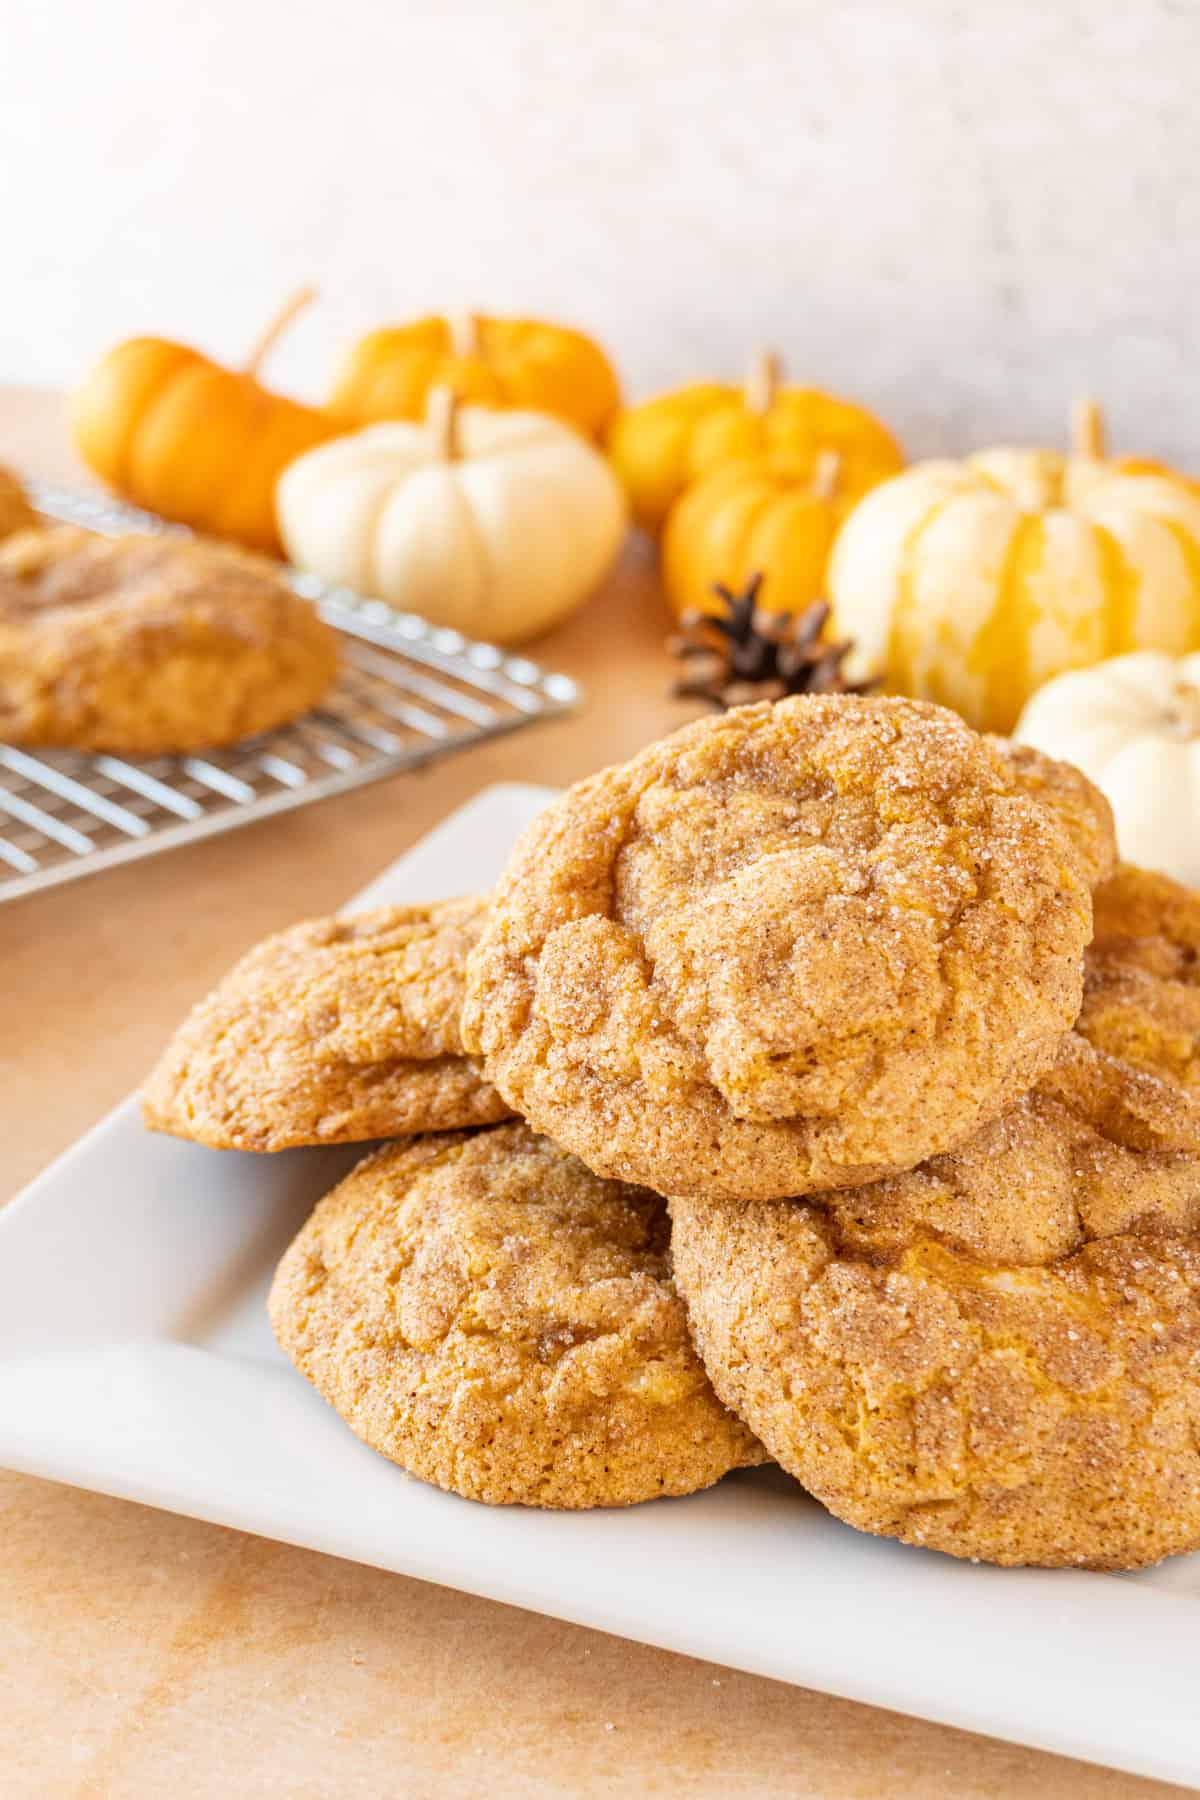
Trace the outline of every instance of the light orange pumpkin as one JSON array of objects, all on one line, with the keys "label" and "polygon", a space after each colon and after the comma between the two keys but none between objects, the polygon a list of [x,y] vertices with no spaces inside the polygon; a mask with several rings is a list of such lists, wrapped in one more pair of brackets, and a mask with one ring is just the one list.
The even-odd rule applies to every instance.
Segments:
[{"label": "light orange pumpkin", "polygon": [[293,317],[313,296],[308,290],[294,297],[269,326],[240,370],[222,367],[194,348],[159,338],[136,338],[117,345],[88,373],[71,400],[70,421],[77,446],[87,463],[111,489],[140,507],[213,536],[230,539],[257,550],[278,553],[281,547],[275,516],[275,485],[282,470],[297,457],[343,429],[329,414],[270,391],[258,381],[259,366]]},{"label": "light orange pumpkin", "polygon": [[754,574],[763,575],[761,604],[765,610],[795,612],[823,597],[827,559],[840,523],[855,502],[842,486],[840,459],[835,451],[825,451],[813,469],[805,458],[795,459],[779,454],[762,454],[727,462],[688,488],[669,513],[661,542],[661,576],[667,597],[676,612],[717,610],[713,591],[716,583],[739,593]]},{"label": "light orange pumpkin", "polygon": [[661,530],[667,515],[687,487],[727,463],[762,454],[787,458],[798,479],[813,478],[820,455],[831,450],[840,458],[839,493],[848,498],[858,497],[903,466],[903,453],[887,428],[866,409],[816,389],[783,385],[779,358],[768,351],[757,356],[743,385],[699,384],[668,392],[627,409],[619,415],[608,437],[609,454],[629,494],[636,521],[654,535]]},{"label": "light orange pumpkin", "polygon": [[461,400],[498,408],[537,411],[562,419],[590,438],[600,438],[620,405],[620,389],[613,367],[599,345],[582,333],[559,325],[524,319],[502,319],[471,313],[454,318],[426,317],[406,325],[376,329],[353,346],[341,366],[330,399],[330,410],[352,425],[389,420],[424,420],[430,389],[448,386]]}]

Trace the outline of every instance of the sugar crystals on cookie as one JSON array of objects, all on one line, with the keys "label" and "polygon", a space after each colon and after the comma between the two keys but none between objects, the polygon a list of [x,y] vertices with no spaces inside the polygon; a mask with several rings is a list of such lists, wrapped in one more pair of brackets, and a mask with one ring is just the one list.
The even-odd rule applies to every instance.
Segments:
[{"label": "sugar crystals on cookie", "polygon": [[602,1179],[519,1122],[472,1135],[450,1134],[385,1148],[364,1161],[316,1210],[282,1260],[271,1292],[270,1313],[277,1338],[292,1361],[365,1442],[416,1476],[471,1499],[559,1508],[621,1505],[704,1489],[734,1468],[764,1461],[761,1445],[718,1402],[689,1339],[683,1306],[670,1278],[666,1208],[658,1195]]}]

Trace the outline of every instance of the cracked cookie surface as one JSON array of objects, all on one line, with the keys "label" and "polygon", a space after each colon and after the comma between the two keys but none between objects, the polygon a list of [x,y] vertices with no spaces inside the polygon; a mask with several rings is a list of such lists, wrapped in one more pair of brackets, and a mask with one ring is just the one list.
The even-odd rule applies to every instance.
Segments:
[{"label": "cracked cookie surface", "polygon": [[1096,936],[1088,956],[1081,1022],[1091,1038],[1138,1066],[1161,1071],[1189,1090],[1200,1095],[1200,896],[1167,877],[1124,864],[1096,895]]},{"label": "cracked cookie surface", "polygon": [[487,894],[443,902],[385,907],[350,916],[304,922],[255,946],[195,1009],[174,1036],[142,1091],[146,1126],[222,1149],[275,1151],[304,1145],[346,1143],[492,1123],[507,1116],[508,1108],[462,1048],[459,1026],[465,960],[487,912]]},{"label": "cracked cookie surface", "polygon": [[264,559],[185,537],[135,534],[107,537],[66,526],[19,532],[0,544],[0,737],[16,744],[53,745],[134,755],[196,750],[226,744],[285,723],[310,708],[335,678],[337,666],[336,634]]},{"label": "cracked cookie surface", "polygon": [[688,1338],[684,1309],[670,1279],[666,1203],[644,1190],[602,1180],[519,1122],[470,1135],[454,1134],[385,1148],[364,1160],[316,1209],[280,1264],[269,1303],[273,1328],[285,1353],[364,1442],[426,1481],[474,1500],[562,1508],[619,1505],[706,1488],[731,1469],[765,1460],[751,1434],[720,1406]]},{"label": "cracked cookie surface", "polygon": [[1004,748],[981,738],[944,709],[901,700],[833,697],[754,705],[698,722],[573,788],[533,824],[513,854],[469,969],[463,1038],[514,1109],[603,1174],[674,1192],[769,1196],[858,1183],[962,1143],[1049,1067],[1080,1006],[1083,949],[1092,931],[1088,862],[1056,807],[1040,803]]},{"label": "cracked cookie surface", "polygon": [[[1200,1544],[1200,1116],[1194,1084],[1157,1033],[1166,993],[1198,914],[1190,895],[1124,868],[1096,897],[1101,936],[1088,958],[1089,1002],[1054,1071],[960,1152],[858,1190],[764,1203],[685,1199],[672,1201],[674,1263],[697,1343],[720,1396],[743,1416],[777,1459],[838,1516],[861,1528],[963,1556],[1008,1563],[1134,1568]],[[1143,978],[1131,997],[1128,975]]]}]

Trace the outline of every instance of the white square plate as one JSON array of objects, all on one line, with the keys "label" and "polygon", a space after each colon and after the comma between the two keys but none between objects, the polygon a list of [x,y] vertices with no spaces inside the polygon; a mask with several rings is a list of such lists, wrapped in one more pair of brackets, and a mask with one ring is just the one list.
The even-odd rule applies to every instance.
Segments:
[{"label": "white square plate", "polygon": [[[318,1549],[769,1676],[1169,1780],[1200,1782],[1200,1555],[1139,1576],[996,1570],[862,1536],[832,1520],[776,1470],[737,1474],[699,1497],[576,1515],[481,1507],[421,1485],[363,1447],[285,1361],[267,1329],[264,1299],[275,1261],[313,1204],[357,1158],[357,1150],[311,1150],[270,1157],[218,1153],[143,1132],[132,1100],[119,1108],[0,1214],[0,1463],[26,1471]],[[549,789],[501,785],[479,795],[357,899],[368,904],[465,892],[494,880],[515,835],[549,797]]]}]

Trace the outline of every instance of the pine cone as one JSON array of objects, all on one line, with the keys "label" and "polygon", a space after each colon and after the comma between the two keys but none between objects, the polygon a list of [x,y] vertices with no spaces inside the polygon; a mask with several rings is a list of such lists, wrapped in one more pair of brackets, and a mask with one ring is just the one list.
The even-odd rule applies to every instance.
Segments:
[{"label": "pine cone", "polygon": [[692,610],[682,615],[680,634],[668,641],[668,650],[685,665],[686,676],[673,687],[674,696],[698,698],[719,709],[764,699],[775,700],[801,693],[869,693],[879,684],[875,681],[849,682],[840,667],[853,646],[851,642],[831,642],[823,636],[831,612],[827,601],[814,602],[798,615],[766,611],[757,605],[763,577],[755,573],[740,594],[718,583],[713,587],[723,611],[712,614]]}]

